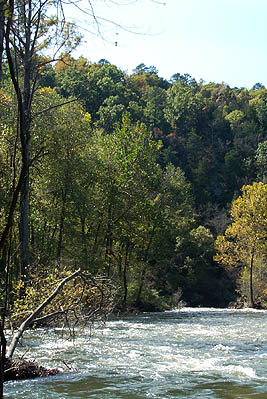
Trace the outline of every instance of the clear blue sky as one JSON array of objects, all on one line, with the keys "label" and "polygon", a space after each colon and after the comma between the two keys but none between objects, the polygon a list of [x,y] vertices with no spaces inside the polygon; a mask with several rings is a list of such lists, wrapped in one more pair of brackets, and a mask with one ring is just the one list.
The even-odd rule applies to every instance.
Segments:
[{"label": "clear blue sky", "polygon": [[[154,65],[159,71],[159,75],[168,79],[175,73],[188,73],[198,80],[202,79],[207,82],[214,81],[218,83],[225,82],[231,86],[251,88],[257,81],[267,86],[267,0],[158,0],[158,2],[150,0],[93,0],[95,11],[98,16],[108,19],[141,34],[130,33],[113,25],[103,24],[100,29],[105,40],[95,35],[85,33],[84,42],[75,56],[79,54],[84,56],[94,63],[103,57],[129,73],[139,64]],[[93,31],[92,24],[83,22],[83,18],[79,17],[80,24]]]}]

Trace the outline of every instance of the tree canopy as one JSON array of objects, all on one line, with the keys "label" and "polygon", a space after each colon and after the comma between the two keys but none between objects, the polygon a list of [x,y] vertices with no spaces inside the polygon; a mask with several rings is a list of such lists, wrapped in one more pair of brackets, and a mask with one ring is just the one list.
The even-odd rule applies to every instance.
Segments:
[{"label": "tree canopy", "polygon": [[[53,293],[56,285],[69,276],[75,277],[65,285],[66,300],[59,295],[56,303],[48,302],[47,315],[57,313],[60,306],[67,311],[73,311],[71,298],[90,314],[94,300],[97,308],[100,298],[84,280],[90,276],[94,279],[104,278],[120,287],[116,301],[117,311],[170,309],[181,301],[193,306],[225,306],[239,295],[251,305],[266,305],[266,172],[267,90],[257,83],[252,89],[232,88],[223,83],[197,81],[188,74],[175,73],[169,81],[159,76],[156,67],[139,64],[130,75],[106,60],[93,63],[84,57],[73,58],[71,51],[79,42],[80,38],[75,26],[64,21],[64,3],[50,3],[61,11],[61,19],[52,16],[49,2],[24,2],[0,1],[0,53],[3,57],[0,90],[0,194],[1,356],[5,356],[6,344],[4,328],[8,319],[12,324],[21,309],[29,314],[20,324],[25,327],[48,316],[41,312],[31,316]],[[105,309],[112,309],[116,297],[112,293],[109,304]],[[18,331],[14,342],[22,337]],[[77,284],[77,297],[72,291]]]},{"label": "tree canopy", "polygon": [[[216,242],[218,252],[215,259],[230,269],[237,268],[241,270],[240,275],[245,280],[247,273],[249,277],[248,292],[241,292],[246,295],[249,305],[254,307],[257,302],[261,302],[262,298],[266,295],[267,285],[267,281],[265,277],[262,281],[255,281],[254,275],[258,273],[253,269],[259,269],[262,271],[261,276],[266,275],[267,247],[267,216],[266,212],[267,208],[267,185],[261,182],[251,185],[243,186],[242,191],[242,195],[233,202],[230,213],[233,221],[231,225],[226,229],[224,236],[218,236]],[[260,283],[261,287],[257,287]],[[256,290],[256,298],[254,292]]]}]

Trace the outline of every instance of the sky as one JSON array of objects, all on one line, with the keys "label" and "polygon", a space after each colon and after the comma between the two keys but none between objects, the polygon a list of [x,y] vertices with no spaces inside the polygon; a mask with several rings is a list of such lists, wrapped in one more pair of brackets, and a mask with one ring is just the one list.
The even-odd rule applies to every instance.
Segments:
[{"label": "sky", "polygon": [[[225,83],[232,87],[241,87],[252,88],[255,83],[259,82],[267,87],[267,0],[91,0],[94,10],[99,22],[99,33],[93,24],[91,18],[77,14],[78,24],[82,27],[83,43],[75,53],[75,57],[82,55],[94,63],[104,58],[130,74],[137,65],[144,63],[147,67],[152,65],[157,68],[159,76],[169,79],[174,73],[189,74],[198,81],[201,79],[207,82]],[[111,24],[105,22],[104,18],[110,20]]]}]

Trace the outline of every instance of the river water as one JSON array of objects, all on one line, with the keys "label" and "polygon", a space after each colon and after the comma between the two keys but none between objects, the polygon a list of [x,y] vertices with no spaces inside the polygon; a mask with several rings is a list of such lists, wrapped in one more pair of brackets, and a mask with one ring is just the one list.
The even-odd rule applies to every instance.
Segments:
[{"label": "river water", "polygon": [[149,313],[121,320],[109,320],[104,328],[96,330],[90,338],[90,330],[77,331],[75,341],[71,342],[64,337],[61,330],[52,331],[38,330],[26,333],[23,341],[25,346],[19,350],[25,353],[25,347],[29,347],[31,355],[38,363],[51,367],[64,366],[63,361],[77,370],[75,371],[36,380],[9,382],[5,384],[5,398],[52,399],[78,398],[113,399],[144,399],[148,398],[165,399],[179,398],[194,399],[198,398],[205,399],[267,399],[267,311],[193,308],[183,308],[179,310],[153,314]]}]

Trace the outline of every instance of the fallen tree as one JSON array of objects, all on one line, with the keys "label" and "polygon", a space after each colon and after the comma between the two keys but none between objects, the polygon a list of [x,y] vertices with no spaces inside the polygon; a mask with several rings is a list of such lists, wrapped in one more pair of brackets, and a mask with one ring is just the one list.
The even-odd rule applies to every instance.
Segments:
[{"label": "fallen tree", "polygon": [[[64,277],[59,280],[55,281],[55,275],[51,274],[45,279],[40,277],[33,280],[30,286],[28,283],[24,294],[23,299],[15,300],[13,310],[9,317],[10,322],[14,329],[14,332],[6,351],[4,366],[4,380],[14,379],[17,374],[17,379],[26,378],[33,378],[39,376],[53,375],[57,373],[58,369],[47,369],[31,361],[13,361],[13,356],[19,342],[22,338],[24,333],[28,328],[42,324],[50,324],[56,321],[58,327],[61,320],[61,326],[71,328],[73,332],[76,325],[91,326],[97,323],[104,323],[114,308],[117,291],[117,285],[109,278],[101,276],[96,277],[84,272],[79,269],[73,272],[63,271]],[[17,286],[17,291],[22,287]],[[29,310],[35,305],[34,310]],[[29,314],[25,318],[25,313]]]}]

